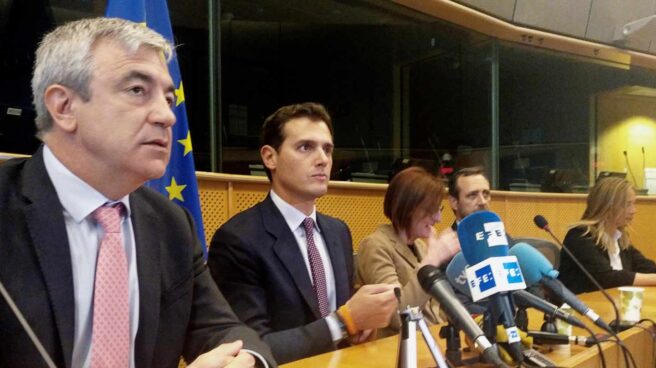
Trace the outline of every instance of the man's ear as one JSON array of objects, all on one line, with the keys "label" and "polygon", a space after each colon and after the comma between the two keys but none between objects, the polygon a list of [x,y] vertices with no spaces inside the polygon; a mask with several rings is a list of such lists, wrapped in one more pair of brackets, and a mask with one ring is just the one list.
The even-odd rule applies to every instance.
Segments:
[{"label": "man's ear", "polygon": [[67,132],[72,132],[76,129],[77,121],[75,114],[75,105],[76,99],[79,99],[76,93],[69,88],[58,84],[54,84],[47,87],[44,93],[44,102],[49,113],[53,121],[54,125]]},{"label": "man's ear", "polygon": [[448,200],[451,207],[453,211],[456,211],[458,203],[458,200],[452,196],[450,195],[448,195]]},{"label": "man's ear", "polygon": [[262,161],[266,168],[271,171],[276,169],[277,165],[277,152],[271,145],[265,145],[260,148],[260,153]]}]

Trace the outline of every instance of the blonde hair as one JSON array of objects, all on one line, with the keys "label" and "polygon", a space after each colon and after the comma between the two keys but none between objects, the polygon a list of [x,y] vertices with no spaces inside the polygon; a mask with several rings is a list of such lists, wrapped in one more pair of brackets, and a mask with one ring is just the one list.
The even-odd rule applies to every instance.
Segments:
[{"label": "blonde hair", "polygon": [[171,44],[160,34],[140,24],[123,19],[113,18],[88,18],[67,23],[57,28],[45,36],[37,49],[32,81],[33,103],[36,110],[36,126],[40,137],[52,127],[53,122],[43,100],[45,91],[50,85],[59,84],[72,89],[87,102],[90,98],[89,84],[93,67],[92,48],[101,39],[115,40],[131,53],[136,52],[140,47],[144,46],[163,53],[168,62],[172,56],[173,49]]},{"label": "blonde hair", "polygon": [[[587,198],[587,204],[581,220],[571,225],[570,228],[578,227],[584,229],[584,235],[591,235],[597,246],[606,251],[614,247],[614,238],[606,233],[605,229],[609,219],[614,218],[621,211],[626,211],[627,195],[629,189],[633,190],[633,186],[625,179],[611,177],[600,180],[591,190]],[[618,242],[621,249],[626,249],[630,244],[628,229],[625,227],[620,227],[621,236]]]}]

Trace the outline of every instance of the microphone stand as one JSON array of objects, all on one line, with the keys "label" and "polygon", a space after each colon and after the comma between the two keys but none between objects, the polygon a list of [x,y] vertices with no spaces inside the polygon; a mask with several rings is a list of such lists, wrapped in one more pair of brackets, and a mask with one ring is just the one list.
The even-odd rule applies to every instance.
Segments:
[{"label": "microphone stand", "polygon": [[528,329],[528,321],[529,323],[527,311],[525,307],[518,307],[518,308],[515,315],[515,319],[516,325],[520,330],[527,331]]},{"label": "microphone stand", "polygon": [[[538,228],[540,228],[547,232],[561,247],[568,255],[577,266],[612,305],[616,318],[615,328],[609,326],[607,330],[617,341],[618,345],[622,347],[622,351],[624,356],[625,364],[628,368],[629,364],[629,353],[622,341],[617,334],[619,332],[620,316],[617,306],[611,296],[607,292],[588,271],[573,254],[553,233],[549,227],[548,223],[544,217],[540,215],[534,216],[534,222]],[[540,226],[541,220],[545,220],[543,226]],[[630,360],[633,360],[632,355]]]},{"label": "microphone stand", "polygon": [[620,315],[617,306],[611,296],[607,292],[579,261],[573,254],[553,233],[549,227],[547,222],[544,226],[540,226],[536,220],[537,216],[534,219],[534,221],[538,227],[545,231],[561,246],[561,250],[565,251],[567,254],[577,266],[584,274],[595,286],[610,303],[612,305],[615,315],[617,322],[615,328],[616,329],[610,328],[609,332],[616,336],[616,333],[620,331],[617,328],[619,324],[620,319]]},{"label": "microphone stand", "polygon": [[446,350],[445,352],[447,361],[454,366],[462,366],[463,364],[462,356],[461,351],[461,346],[460,331],[450,322],[446,325],[441,327],[439,333],[439,337],[446,339]]},{"label": "microphone stand", "polygon": [[417,327],[418,325],[424,340],[435,362],[439,368],[449,368],[440,351],[428,328],[421,311],[418,307],[412,307],[408,306],[404,311],[400,312],[400,317],[402,322],[397,359],[397,368],[417,368]]},{"label": "microphone stand", "polygon": [[545,313],[544,316],[543,321],[544,321],[542,325],[541,326],[540,331],[545,332],[553,333],[557,333],[558,331],[555,322],[556,318],[552,315],[549,315]]}]

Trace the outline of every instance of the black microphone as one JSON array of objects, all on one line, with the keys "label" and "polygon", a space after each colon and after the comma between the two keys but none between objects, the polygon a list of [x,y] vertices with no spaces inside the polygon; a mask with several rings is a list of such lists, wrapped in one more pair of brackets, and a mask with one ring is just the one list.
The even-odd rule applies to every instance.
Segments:
[{"label": "black microphone", "polygon": [[[534,218],[535,225],[549,234],[560,246],[562,251],[564,251],[584,274],[586,278],[592,282],[595,286],[610,303],[614,311],[617,324],[616,328],[619,328],[620,315],[617,307],[612,297],[607,292],[589,272],[585,267],[574,255],[553,233],[549,226],[548,222],[544,216],[538,214]],[[616,332],[613,329],[606,325],[608,328],[600,326],[613,334]]]},{"label": "black microphone", "polygon": [[539,310],[545,314],[562,320],[574,326],[582,328],[586,327],[584,323],[576,317],[569,313],[564,311],[555,305],[544,300],[524,290],[518,290],[511,292],[514,298],[516,303],[521,306],[532,307]]},{"label": "black microphone", "polygon": [[635,177],[630,165],[627,151],[625,150],[624,149],[623,153],[628,171],[631,177],[636,188],[638,187],[638,185]]},{"label": "black microphone", "polygon": [[419,269],[417,276],[420,284],[424,290],[438,301],[450,320],[470,338],[474,342],[476,347],[481,353],[486,361],[499,367],[506,367],[506,364],[500,358],[496,349],[487,338],[482,330],[469,314],[465,308],[457,298],[449,282],[443,273],[438,268],[431,265],[426,265]]},{"label": "black microphone", "polygon": [[526,243],[516,243],[510,251],[511,254],[517,257],[524,279],[528,285],[539,283],[555,293],[575,310],[588,318],[600,327],[608,331],[612,331],[608,325],[601,319],[599,315],[586,305],[579,299],[557,279],[558,271],[554,270],[550,262],[537,249]]},{"label": "black microphone", "polygon": [[539,331],[528,331],[526,336],[532,337],[535,344],[567,345],[571,344],[589,347],[594,345],[598,342],[595,341],[601,339],[608,336],[597,337],[575,336]]}]

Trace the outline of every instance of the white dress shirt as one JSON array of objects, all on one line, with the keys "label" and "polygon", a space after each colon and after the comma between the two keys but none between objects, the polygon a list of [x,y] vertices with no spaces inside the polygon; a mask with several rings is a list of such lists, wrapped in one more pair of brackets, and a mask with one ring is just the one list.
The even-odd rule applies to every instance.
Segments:
[{"label": "white dress shirt", "polygon": [[612,250],[608,248],[608,252],[611,268],[614,270],[623,270],[623,267],[619,253],[620,254],[619,240],[622,235],[621,231],[617,230],[616,231],[613,238],[614,246]]},{"label": "white dress shirt", "polygon": [[122,202],[126,209],[126,214],[122,221],[123,242],[128,263],[130,318],[130,367],[134,368],[134,346],[139,320],[139,291],[134,233],[131,225],[129,196],[125,196],[118,201],[111,201],[75,175],[57,159],[49,148],[45,146],[43,152],[45,167],[62,206],[68,239],[71,257],[75,304],[74,344],[72,358],[72,367],[89,367],[90,361],[93,314],[93,300],[96,264],[99,247],[103,234],[103,229],[93,218],[92,212],[107,202],[111,203]]}]

